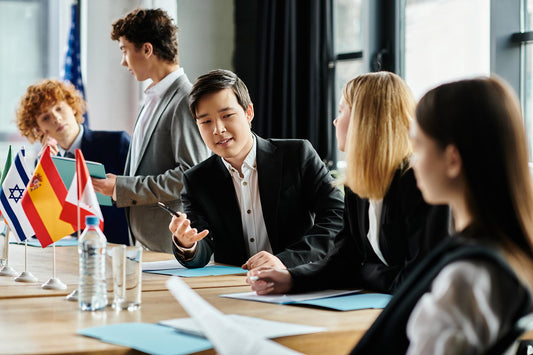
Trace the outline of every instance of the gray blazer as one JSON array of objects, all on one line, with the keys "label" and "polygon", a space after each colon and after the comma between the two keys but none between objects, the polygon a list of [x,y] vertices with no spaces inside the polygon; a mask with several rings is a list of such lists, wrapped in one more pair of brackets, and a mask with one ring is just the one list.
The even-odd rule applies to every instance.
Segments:
[{"label": "gray blazer", "polygon": [[153,118],[148,125],[141,149],[137,167],[134,176],[129,176],[131,159],[131,145],[127,157],[124,176],[118,176],[116,182],[116,203],[118,207],[125,207],[131,236],[150,250],[172,253],[171,233],[168,227],[172,216],[157,206],[158,201],[164,202],[177,210],[181,210],[181,203],[180,194],[182,187],[182,175],[184,171],[207,158],[210,154],[200,135],[196,124],[188,109],[188,95],[192,85],[184,73],[170,87],[155,110]]}]

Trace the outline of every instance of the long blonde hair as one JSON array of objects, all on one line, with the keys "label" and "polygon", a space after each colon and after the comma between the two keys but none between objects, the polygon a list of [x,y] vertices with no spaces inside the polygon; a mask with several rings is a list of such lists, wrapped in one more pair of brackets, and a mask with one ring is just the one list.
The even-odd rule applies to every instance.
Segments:
[{"label": "long blonde hair", "polygon": [[404,81],[396,74],[389,72],[378,72],[361,75],[348,82],[343,90],[343,96],[351,111],[350,122],[347,134],[345,148],[347,165],[345,183],[350,189],[361,197],[372,199],[382,199],[388,190],[396,171],[413,151],[409,138],[409,127],[414,115],[415,101],[410,89]]}]

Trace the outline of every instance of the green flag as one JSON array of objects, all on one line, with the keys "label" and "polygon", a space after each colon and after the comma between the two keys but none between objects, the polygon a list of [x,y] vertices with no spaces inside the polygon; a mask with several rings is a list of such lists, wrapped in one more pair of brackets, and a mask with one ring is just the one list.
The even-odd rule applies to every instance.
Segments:
[{"label": "green flag", "polygon": [[3,183],[10,168],[12,164],[13,160],[12,148],[10,144],[9,147],[8,154],[7,156],[3,171],[1,174],[0,185],[3,184]]}]

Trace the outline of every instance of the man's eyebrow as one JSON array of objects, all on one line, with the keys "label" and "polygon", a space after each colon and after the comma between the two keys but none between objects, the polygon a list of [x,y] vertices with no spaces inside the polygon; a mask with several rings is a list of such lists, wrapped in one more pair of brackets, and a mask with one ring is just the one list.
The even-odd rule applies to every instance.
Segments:
[{"label": "man's eyebrow", "polygon": [[[225,107],[218,110],[217,112],[223,112],[228,111],[234,109],[234,107],[228,106],[229,107]],[[197,119],[203,118],[209,115],[209,113],[205,113],[203,114],[195,116],[197,117]]]},{"label": "man's eyebrow", "polygon": [[218,111],[218,112],[222,112],[234,109],[233,107],[229,106],[227,107],[225,107],[219,110]]}]

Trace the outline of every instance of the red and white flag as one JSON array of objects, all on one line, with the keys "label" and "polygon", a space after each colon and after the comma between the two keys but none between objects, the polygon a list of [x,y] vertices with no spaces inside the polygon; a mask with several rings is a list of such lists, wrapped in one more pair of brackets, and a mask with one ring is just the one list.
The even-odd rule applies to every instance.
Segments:
[{"label": "red and white flag", "polygon": [[[100,229],[103,230],[103,217],[85,161],[81,150],[76,149],[76,170],[61,212],[60,219],[76,226],[79,222],[79,229],[85,229],[85,217],[91,215],[99,216],[100,222]],[[78,206],[79,208],[79,221],[78,218]]]}]

